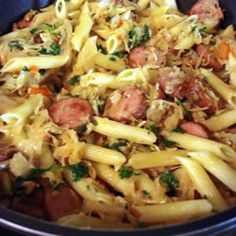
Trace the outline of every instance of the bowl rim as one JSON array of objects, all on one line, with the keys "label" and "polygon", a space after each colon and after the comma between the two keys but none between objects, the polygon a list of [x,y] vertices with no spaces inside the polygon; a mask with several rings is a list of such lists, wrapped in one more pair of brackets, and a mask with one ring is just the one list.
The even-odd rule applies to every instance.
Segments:
[{"label": "bowl rim", "polygon": [[190,221],[184,223],[180,223],[167,226],[160,227],[125,229],[126,230],[118,229],[102,229],[85,227],[81,228],[69,227],[61,225],[51,222],[42,220],[27,216],[13,210],[0,207],[0,226],[8,230],[29,235],[39,235],[43,236],[60,235],[85,235],[87,236],[94,235],[98,236],[103,235],[130,235],[143,236],[147,234],[149,236],[158,234],[163,235],[184,235],[188,236],[193,235],[201,235],[220,234],[225,233],[231,231],[235,229],[236,219],[236,206],[223,211],[213,215]]}]

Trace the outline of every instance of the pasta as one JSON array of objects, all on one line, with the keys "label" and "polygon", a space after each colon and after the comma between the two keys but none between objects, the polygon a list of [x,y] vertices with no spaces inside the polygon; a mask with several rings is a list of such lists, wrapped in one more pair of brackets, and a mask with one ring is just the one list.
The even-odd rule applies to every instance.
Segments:
[{"label": "pasta", "polygon": [[117,228],[122,229],[137,228],[141,226],[152,227],[184,222],[213,214],[236,204],[236,118],[235,61],[236,49],[235,32],[232,25],[223,30],[218,27],[224,14],[217,0],[211,1],[198,0],[186,15],[180,12],[175,0],[140,0],[136,1],[116,0],[56,0],[55,3],[39,11],[31,10],[19,21],[14,23],[12,31],[0,37],[0,193],[3,206],[31,216],[74,227]]}]

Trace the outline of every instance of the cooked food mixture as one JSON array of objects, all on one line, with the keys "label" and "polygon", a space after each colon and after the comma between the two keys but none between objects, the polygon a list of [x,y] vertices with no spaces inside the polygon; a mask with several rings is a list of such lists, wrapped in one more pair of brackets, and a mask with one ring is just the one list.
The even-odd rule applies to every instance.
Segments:
[{"label": "cooked food mixture", "polygon": [[219,25],[225,14],[217,0],[199,0],[186,15],[178,10],[175,0],[140,0],[136,1],[120,0],[57,0],[52,6],[36,11],[30,10],[21,21],[14,23],[12,32],[0,37],[0,138],[0,189],[1,205],[31,216],[71,226],[105,228],[125,228],[159,226],[191,220],[224,210],[236,204],[236,49],[235,32],[232,24],[225,29],[220,29]]}]

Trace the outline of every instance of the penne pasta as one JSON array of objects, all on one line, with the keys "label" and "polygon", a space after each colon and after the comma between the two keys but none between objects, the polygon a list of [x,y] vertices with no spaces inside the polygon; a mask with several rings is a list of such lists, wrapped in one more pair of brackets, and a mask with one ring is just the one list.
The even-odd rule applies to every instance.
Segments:
[{"label": "penne pasta", "polygon": [[223,183],[230,189],[235,192],[236,192],[236,181],[235,183],[236,175],[236,171],[223,161],[218,158],[212,154],[211,153],[203,152],[192,152],[194,153],[189,153],[189,156],[193,159],[197,161],[202,164],[207,171],[208,171]]},{"label": "penne pasta", "polygon": [[125,156],[121,153],[117,151],[110,149],[106,148],[91,144],[85,144],[84,151],[84,158],[88,160],[92,161],[109,165],[112,165],[116,168],[114,169],[119,169],[121,165],[125,163],[126,160]]},{"label": "penne pasta", "polygon": [[134,197],[135,191],[135,187],[134,180],[129,178],[128,180],[127,178],[121,179],[118,173],[114,169],[107,165],[101,164],[95,164],[94,166],[99,178],[100,178],[108,184],[112,186],[116,191],[121,192],[124,196],[133,197]]},{"label": "penne pasta", "polygon": [[206,120],[200,122],[210,130],[213,131],[219,131],[229,127],[235,124],[236,122],[236,110],[228,110],[218,115],[214,116],[207,120]]},{"label": "penne pasta", "polygon": [[211,152],[223,159],[226,160],[231,161],[235,161],[235,156],[236,158],[235,152],[232,148],[222,143],[217,142],[212,140],[206,139],[192,135],[184,133],[185,134],[174,132],[170,132],[167,136],[168,139],[177,143],[177,147],[178,146],[185,149],[195,151],[201,151],[203,150]]},{"label": "penne pasta", "polygon": [[69,215],[62,218],[57,221],[58,223],[66,226],[75,227],[84,227],[88,228],[90,227],[97,228],[112,229],[116,228],[119,229],[132,228],[134,227],[130,224],[126,223],[113,222],[109,222],[105,220],[102,220],[98,218],[92,216],[88,216],[83,213],[78,214],[70,215]]},{"label": "penne pasta", "polygon": [[212,181],[206,172],[201,165],[197,162],[189,158],[177,157],[177,158],[183,166],[187,172],[193,183],[196,189],[201,195],[202,197],[206,197],[212,205],[214,210],[220,211],[228,208],[228,205],[225,200],[221,195]]},{"label": "penne pasta", "polygon": [[94,184],[93,180],[89,178],[84,178],[76,182],[73,181],[71,171],[67,170],[64,173],[67,180],[74,190],[84,198],[93,201],[98,201],[110,204],[112,204],[113,201],[114,203],[115,198],[111,193],[107,192],[104,190],[99,186]]},{"label": "penne pasta", "polygon": [[236,90],[229,85],[223,82],[223,81],[210,71],[205,69],[201,69],[200,71],[201,73],[212,87],[216,90],[223,99],[231,105],[234,106],[236,105]]},{"label": "penne pasta", "polygon": [[88,3],[89,2],[85,2],[83,6],[83,7],[79,21],[78,25],[76,27],[71,40],[73,47],[76,51],[80,51],[86,41],[89,37],[89,34],[91,30],[93,25],[93,21],[91,17],[89,8]]},{"label": "penne pasta", "polygon": [[139,217],[139,221],[148,223],[169,222],[176,222],[184,220],[191,219],[201,216],[209,215],[212,209],[212,207],[210,203],[206,200],[190,200],[186,201],[182,201],[170,203],[163,204],[142,206],[138,206],[132,207],[136,212],[137,210]]},{"label": "penne pasta", "polygon": [[112,57],[108,55],[103,54],[98,52],[97,56],[96,54],[95,63],[96,65],[101,67],[105,69],[117,72],[119,72],[125,69],[126,69],[125,63],[123,59],[117,58],[114,60],[111,59]]},{"label": "penne pasta", "polygon": [[93,118],[95,119],[96,124],[93,129],[96,132],[105,135],[109,137],[119,138],[128,140],[132,142],[143,144],[147,144],[151,145],[152,144],[156,141],[156,137],[154,133],[145,129],[131,126],[119,123],[119,122],[112,121],[106,118],[97,117]]},{"label": "penne pasta", "polygon": [[183,156],[183,157],[187,156],[188,151],[182,150],[177,150],[175,151],[166,151],[146,152],[142,152],[133,154],[130,158],[128,162],[134,169],[142,169],[156,167],[160,167],[177,165],[180,163],[174,158],[178,156]]}]

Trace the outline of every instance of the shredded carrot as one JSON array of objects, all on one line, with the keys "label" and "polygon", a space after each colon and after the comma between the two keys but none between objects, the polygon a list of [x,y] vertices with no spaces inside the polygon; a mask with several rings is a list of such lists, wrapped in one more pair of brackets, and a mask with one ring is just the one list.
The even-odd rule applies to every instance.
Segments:
[{"label": "shredded carrot", "polygon": [[32,72],[38,72],[39,71],[39,67],[35,65],[33,65],[29,67],[29,70]]},{"label": "shredded carrot", "polygon": [[122,19],[119,19],[117,26],[118,28],[122,26],[124,22],[123,21]]},{"label": "shredded carrot", "polygon": [[221,45],[220,43],[216,51],[217,52],[217,56],[222,59],[228,59],[229,57],[230,49],[229,45],[225,43],[221,43]]},{"label": "shredded carrot", "polygon": [[29,93],[32,94],[41,94],[45,96],[48,96],[49,97],[53,95],[53,93],[46,87],[38,86],[40,87],[33,87],[29,88]]},{"label": "shredded carrot", "polygon": [[123,35],[119,34],[115,37],[120,41],[122,40],[122,36]]},{"label": "shredded carrot", "polygon": [[27,20],[24,19],[19,21],[16,23],[18,29],[26,28],[26,27],[30,26],[31,22]]}]

